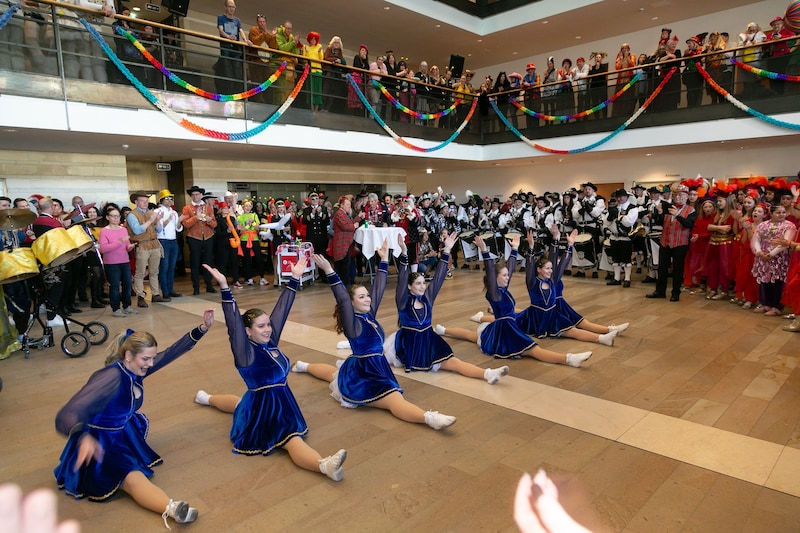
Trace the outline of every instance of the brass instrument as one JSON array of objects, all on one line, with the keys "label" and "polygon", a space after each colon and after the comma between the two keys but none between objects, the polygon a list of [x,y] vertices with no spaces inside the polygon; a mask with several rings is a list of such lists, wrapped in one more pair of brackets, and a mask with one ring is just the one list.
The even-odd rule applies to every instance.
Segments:
[{"label": "brass instrument", "polygon": [[646,235],[646,229],[641,222],[637,222],[631,229],[628,233],[628,237],[631,238],[638,236],[642,237]]}]

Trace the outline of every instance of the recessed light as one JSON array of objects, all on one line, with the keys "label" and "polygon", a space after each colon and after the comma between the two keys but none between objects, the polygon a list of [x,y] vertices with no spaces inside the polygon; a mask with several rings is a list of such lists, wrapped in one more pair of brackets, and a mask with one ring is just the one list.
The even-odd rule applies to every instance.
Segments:
[{"label": "recessed light", "polygon": [[426,170],[427,175],[428,174],[432,174],[433,170],[434,169],[428,168]]},{"label": "recessed light", "polygon": [[653,155],[652,153],[646,153],[646,156],[649,157]]},{"label": "recessed light", "polygon": [[391,7],[387,6],[386,7],[385,5],[384,10],[388,10],[387,11],[391,9]]},{"label": "recessed light", "polygon": [[513,54],[511,55],[518,55],[519,52],[515,51],[511,53]]},{"label": "recessed light", "polygon": [[654,16],[652,17],[651,18],[652,21],[658,20],[659,17],[658,16]]},{"label": "recessed light", "polygon": [[548,24],[549,22],[548,20],[544,20],[543,22],[542,20],[542,24]]},{"label": "recessed light", "polygon": [[139,7],[133,7],[132,10],[137,12],[142,10],[141,9],[140,7]]},{"label": "recessed light", "polygon": [[480,43],[484,40],[481,39],[478,39],[477,42]]},{"label": "recessed light", "polygon": [[575,38],[576,40],[580,40],[582,37],[580,35],[576,35]]},{"label": "recessed light", "polygon": [[441,28],[441,24],[436,24],[435,27],[437,28]]}]

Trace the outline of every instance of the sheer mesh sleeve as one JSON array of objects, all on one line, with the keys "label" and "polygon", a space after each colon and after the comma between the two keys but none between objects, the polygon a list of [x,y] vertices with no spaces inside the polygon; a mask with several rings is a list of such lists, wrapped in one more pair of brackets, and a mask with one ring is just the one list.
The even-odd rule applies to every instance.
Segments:
[{"label": "sheer mesh sleeve", "polygon": [[404,309],[408,301],[408,280],[409,276],[408,271],[408,258],[405,254],[401,254],[398,260],[397,267],[398,275],[396,293],[395,297],[397,309],[399,310]]},{"label": "sheer mesh sleeve", "polygon": [[163,368],[193,348],[196,344],[204,335],[200,328],[196,327],[166,349],[158,353],[154,359],[154,364],[148,371],[146,377]]},{"label": "sheer mesh sleeve", "polygon": [[121,381],[121,371],[113,364],[95,372],[88,381],[67,403],[57,414],[55,422],[56,430],[63,435],[67,436],[76,431],[82,431],[84,425],[97,414],[103,411],[111,399],[118,393]]},{"label": "sheer mesh sleeve", "polygon": [[500,299],[497,287],[497,280],[496,266],[493,259],[487,254],[484,255],[484,264],[486,280],[486,298],[492,301],[499,301]]},{"label": "sheer mesh sleeve", "polygon": [[292,277],[278,299],[270,317],[272,327],[271,340],[277,346],[284,326],[293,305],[299,285],[299,280]]},{"label": "sheer mesh sleeve", "polygon": [[443,252],[442,253],[434,273],[433,279],[427,289],[429,300],[432,305],[434,301],[445,281],[449,265],[449,261],[450,255]]},{"label": "sheer mesh sleeve", "polygon": [[355,318],[355,314],[350,297],[347,291],[337,273],[333,272],[327,276],[327,277],[339,309],[343,331],[346,337],[351,338],[357,338],[361,333],[361,325]]},{"label": "sheer mesh sleeve", "polygon": [[244,368],[248,367],[253,363],[254,357],[253,345],[249,342],[242,317],[239,309],[230,289],[221,289],[222,306],[232,352],[234,356],[234,361],[237,368]]},{"label": "sheer mesh sleeve", "polygon": [[557,283],[563,276],[570,264],[573,250],[572,246],[569,246],[563,256],[559,256],[558,245],[553,245],[550,253],[550,257],[555,259],[553,266],[553,273],[552,277],[554,283]]},{"label": "sheer mesh sleeve", "polygon": [[377,311],[381,302],[387,282],[388,276],[388,262],[384,261],[381,261],[378,267],[377,273],[373,281],[370,293],[371,299],[371,311],[374,317],[377,315]]}]

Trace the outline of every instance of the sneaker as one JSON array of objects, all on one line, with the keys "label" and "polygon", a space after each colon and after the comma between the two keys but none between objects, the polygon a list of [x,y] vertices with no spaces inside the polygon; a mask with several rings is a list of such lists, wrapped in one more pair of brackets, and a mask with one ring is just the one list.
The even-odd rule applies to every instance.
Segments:
[{"label": "sneaker", "polygon": [[613,324],[609,326],[608,325],[609,331],[615,331],[617,335],[621,335],[621,333],[625,331],[629,326],[629,323],[623,323],[619,325],[615,325]]},{"label": "sneaker", "polygon": [[137,299],[137,306],[140,308],[148,308],[149,306],[143,297],[139,296]]},{"label": "sneaker", "polygon": [[168,517],[173,518],[178,523],[187,523],[194,522],[198,516],[198,511],[194,508],[190,507],[188,503],[183,501],[173,501],[171,498],[165,510],[162,515],[165,525],[169,529],[167,522]]},{"label": "sneaker", "polygon": [[336,348],[342,350],[349,350],[351,347],[349,340],[346,340],[342,341],[338,341],[336,345]]},{"label": "sneaker", "polygon": [[484,315],[484,313],[482,312],[478,312],[470,317],[470,320],[477,323],[481,323],[481,320]]},{"label": "sneaker", "polygon": [[252,279],[248,279],[246,282],[246,285],[251,286],[255,285],[254,284],[254,281]]},{"label": "sneaker", "polygon": [[129,306],[129,307],[124,308],[123,311],[126,315],[138,314],[138,311]]},{"label": "sneaker", "polygon": [[577,353],[576,354],[568,353],[566,355],[566,364],[573,367],[578,368],[581,366],[581,363],[587,360],[591,357],[592,353],[591,350],[587,352]]},{"label": "sneaker", "polygon": [[727,298],[727,294],[726,294],[723,292],[718,292],[718,293],[714,295],[709,299],[714,300],[722,300]]},{"label": "sneaker", "polygon": [[342,466],[346,459],[347,455],[346,450],[342,449],[332,455],[319,460],[319,466],[320,472],[324,474],[331,479],[338,482],[342,480],[344,475],[343,467]]},{"label": "sneaker", "polygon": [[52,319],[48,319],[47,322],[47,326],[50,327],[57,327],[64,326],[65,322],[64,318],[59,315],[57,315]]},{"label": "sneaker", "polygon": [[260,282],[261,287],[262,286],[264,286],[268,285],[269,282],[264,278],[262,278]]},{"label": "sneaker", "polygon": [[445,327],[439,324],[436,324],[434,328],[435,333],[441,336],[445,335]]},{"label": "sneaker", "polygon": [[457,421],[456,417],[442,414],[437,411],[427,411],[424,415],[425,423],[430,427],[436,430],[440,430],[448,427],[452,425]]},{"label": "sneaker", "polygon": [[496,384],[501,378],[509,373],[509,366],[504,366],[494,369],[489,368],[485,370],[484,375],[484,379],[491,385]]},{"label": "sneaker", "polygon": [[199,390],[196,394],[194,401],[195,403],[206,406],[210,405],[209,401],[211,396],[210,394],[203,390]]},{"label": "sneaker", "polygon": [[748,310],[752,308],[753,304],[753,303],[749,301],[745,301],[741,306],[742,309]]},{"label": "sneaker", "polygon": [[125,312],[121,309],[116,309],[118,310],[113,311],[112,316],[115,317],[121,318],[127,316]]},{"label": "sneaker", "polygon": [[598,342],[604,345],[613,346],[614,342],[614,339],[617,335],[617,331],[611,330],[607,333],[599,335]]},{"label": "sneaker", "polygon": [[453,278],[453,274],[450,270],[446,275],[446,279],[451,279]]},{"label": "sneaker", "polygon": [[232,285],[234,288],[241,289],[243,288],[243,285],[238,281],[237,281],[232,284]]}]

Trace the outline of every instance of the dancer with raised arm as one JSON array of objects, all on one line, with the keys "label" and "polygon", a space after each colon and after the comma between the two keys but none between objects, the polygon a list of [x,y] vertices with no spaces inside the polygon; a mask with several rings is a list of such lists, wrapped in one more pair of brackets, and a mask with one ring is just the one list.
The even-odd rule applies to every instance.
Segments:
[{"label": "dancer with raised arm", "polygon": [[302,256],[293,267],[290,281],[278,299],[270,316],[258,308],[250,309],[241,315],[224,274],[207,265],[203,265],[220,286],[224,313],[235,365],[248,388],[244,396],[209,394],[202,390],[198,391],[194,402],[204,405],[210,405],[221,411],[234,414],[230,438],[234,445],[233,453],[246,455],[269,455],[281,448],[285,449],[294,463],[301,468],[314,472],[320,472],[335,481],[340,481],[344,475],[342,465],[347,457],[345,449],[324,458],[304,441],[309,429],[287,382],[291,362],[278,347],[282,331],[295,298],[301,276],[307,265],[306,257]]},{"label": "dancer with raised arm", "polygon": [[485,269],[484,281],[487,299],[492,309],[495,318],[494,322],[481,322],[477,332],[461,328],[447,328],[437,323],[435,330],[437,334],[475,342],[484,354],[503,359],[516,359],[526,356],[550,363],[559,363],[577,367],[591,356],[592,352],[571,353],[563,354],[542,348],[520,328],[515,319],[515,300],[508,290],[511,274],[516,266],[519,244],[519,234],[515,234],[510,242],[511,254],[506,265],[498,271],[495,266],[494,261],[489,255],[486,243],[479,236],[474,239],[483,257]]},{"label": "dancer with raised arm", "polygon": [[88,498],[93,501],[105,501],[121,490],[129,495],[142,507],[162,515],[166,526],[168,516],[180,524],[197,520],[198,512],[185,501],[175,501],[148,479],[154,474],[152,467],[161,463],[163,459],[145,442],[149,429],[149,419],[138,411],[144,401],[143,380],[192,349],[214,323],[214,310],[206,310],[203,316],[203,322],[165,350],[158,352],[155,338],[149,332],[128,330],[111,341],[105,367],[91,375],[87,383],[59,412],[56,418],[56,430],[69,438],[54,472],[59,487],[75,498]]},{"label": "dancer with raised arm", "polygon": [[338,400],[343,407],[352,408],[367,406],[389,410],[396,418],[413,423],[424,423],[437,430],[451,426],[457,418],[434,411],[425,411],[404,399],[402,389],[395,378],[383,352],[385,336],[383,329],[375,317],[386,286],[388,271],[388,243],[386,239],[377,251],[380,258],[380,264],[370,292],[362,285],[352,285],[347,290],[328,260],[318,253],[313,256],[317,266],[326,275],[337,303],[335,313],[337,334],[343,332],[348,339],[353,352],[342,364],[339,369],[331,365],[298,361],[291,370],[297,372],[306,372],[331,384],[332,396]]},{"label": "dancer with raised arm", "polygon": [[432,327],[432,311],[434,301],[445,280],[448,269],[450,251],[457,241],[457,234],[453,232],[447,235],[443,243],[442,257],[437,266],[432,282],[427,285],[423,273],[415,272],[409,273],[406,246],[402,237],[398,235],[398,245],[401,252],[398,264],[398,281],[396,293],[396,303],[399,317],[400,329],[388,337],[384,347],[386,357],[393,366],[405,368],[406,372],[417,371],[436,371],[440,369],[449,370],[471,378],[484,379],[490,384],[496,384],[509,370],[507,366],[494,369],[484,369],[453,356],[452,348],[439,336],[434,333]]},{"label": "dancer with raised arm", "polygon": [[[531,303],[527,308],[516,313],[516,322],[525,333],[537,338],[554,337],[566,337],[588,342],[595,342],[610,346],[614,345],[614,338],[629,327],[629,323],[605,326],[590,322],[578,313],[568,304],[563,295],[564,286],[562,276],[570,263],[577,230],[573,230],[566,238],[568,245],[567,251],[560,258],[557,244],[552,245],[549,255],[542,255],[537,258],[529,255],[526,273],[526,283]],[[479,312],[470,318],[476,322],[493,322],[495,317]],[[528,238],[531,249],[534,249],[534,234],[529,229]],[[553,230],[555,244],[561,236],[554,225]]]}]

